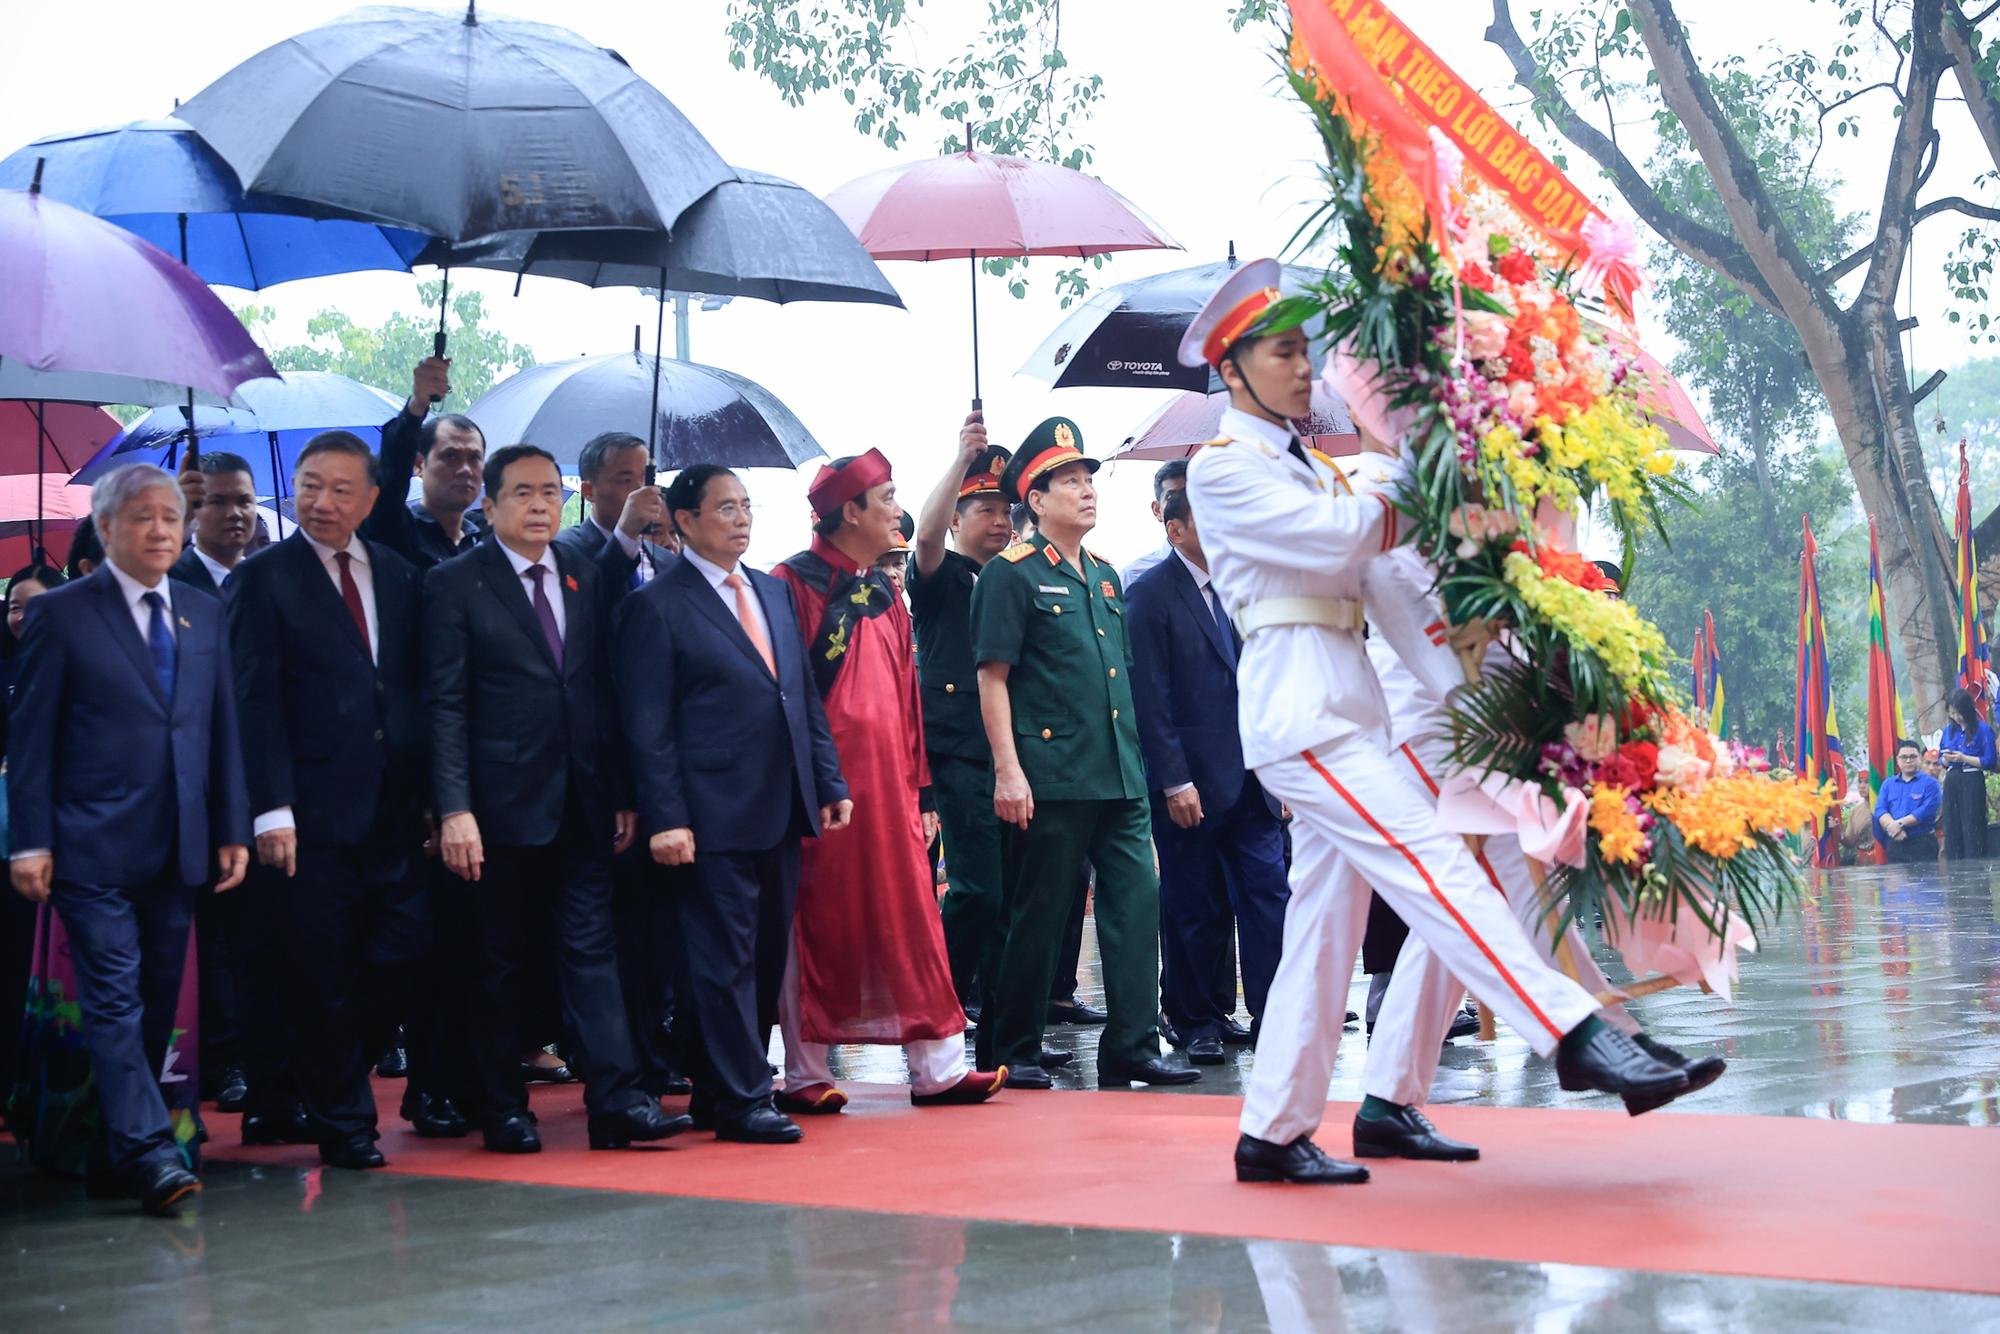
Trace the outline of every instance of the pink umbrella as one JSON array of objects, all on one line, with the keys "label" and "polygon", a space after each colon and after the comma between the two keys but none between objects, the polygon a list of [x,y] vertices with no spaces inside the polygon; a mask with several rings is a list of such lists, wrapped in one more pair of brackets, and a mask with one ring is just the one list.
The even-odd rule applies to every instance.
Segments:
[{"label": "pink umbrella", "polygon": [[46,403],[0,400],[0,474],[47,472],[72,473],[123,429],[117,419],[99,407],[66,403]]},{"label": "pink umbrella", "polygon": [[[1203,444],[1218,437],[1220,420],[1230,398],[1226,391],[1207,395],[1183,390],[1149,417],[1110,457],[1157,461],[1188,457]],[[1311,415],[1296,424],[1306,444],[1334,457],[1359,453],[1359,437],[1344,405],[1316,382],[1313,390]]]},{"label": "pink umbrella", "polygon": [[966,258],[971,263],[974,409],[980,409],[977,304],[977,260],[1042,256],[1086,257],[1119,251],[1181,247],[1125,198],[1097,179],[1067,168],[1010,156],[967,151],[881,170],[854,180],[830,193],[825,200],[874,258],[924,261]]},{"label": "pink umbrella", "polygon": [[70,528],[90,513],[92,487],[71,485],[65,473],[0,475],[0,537],[28,532],[41,521],[59,528]]},{"label": "pink umbrella", "polygon": [[1682,451],[1714,455],[1720,452],[1686,390],[1659,360],[1646,351],[1628,331],[1592,321],[1589,325],[1631,362],[1641,404],[1666,431],[1672,447]]}]

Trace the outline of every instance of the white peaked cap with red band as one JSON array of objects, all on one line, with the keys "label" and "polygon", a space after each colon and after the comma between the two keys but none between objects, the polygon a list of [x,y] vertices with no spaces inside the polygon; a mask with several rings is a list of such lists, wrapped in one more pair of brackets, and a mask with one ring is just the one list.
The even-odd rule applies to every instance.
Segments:
[{"label": "white peaked cap with red band", "polygon": [[1235,270],[1204,306],[1184,333],[1178,349],[1178,361],[1187,367],[1218,366],[1231,345],[1241,338],[1280,297],[1281,267],[1276,259],[1264,258],[1245,263]]}]

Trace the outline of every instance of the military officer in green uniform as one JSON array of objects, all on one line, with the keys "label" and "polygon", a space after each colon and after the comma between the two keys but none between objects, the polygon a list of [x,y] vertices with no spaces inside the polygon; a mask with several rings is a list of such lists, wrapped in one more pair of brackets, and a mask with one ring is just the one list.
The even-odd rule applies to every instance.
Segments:
[{"label": "military officer in green uniform", "polygon": [[949,880],[941,911],[950,968],[959,999],[976,1024],[981,1016],[975,979],[997,970],[1002,932],[1002,828],[993,810],[993,763],[979,709],[977,673],[969,617],[974,589],[982,569],[1011,543],[1009,507],[1000,494],[1000,473],[1011,456],[1005,449],[988,444],[984,423],[975,413],[962,427],[957,458],[924,504],[915,531],[907,582],[915,632],[924,731]]},{"label": "military officer in green uniform", "polygon": [[993,810],[1010,831],[1005,939],[998,967],[986,985],[979,1054],[1007,1062],[1013,1087],[1050,1087],[1049,1075],[1038,1064],[1051,980],[1079,868],[1087,858],[1096,868],[1095,918],[1109,1014],[1098,1052],[1099,1086],[1191,1083],[1200,1072],[1161,1060],[1156,1023],[1158,988],[1158,886],[1153,861],[1149,811],[1130,687],[1130,654],[1116,569],[1081,546],[1095,520],[1094,461],[1083,456],[1081,433],[1068,418],[1050,418],[1033,431],[1002,472],[1001,488],[1009,502],[1026,502],[1035,514],[1036,536],[1008,548],[982,570],[973,594],[971,622],[982,718],[994,760]]}]

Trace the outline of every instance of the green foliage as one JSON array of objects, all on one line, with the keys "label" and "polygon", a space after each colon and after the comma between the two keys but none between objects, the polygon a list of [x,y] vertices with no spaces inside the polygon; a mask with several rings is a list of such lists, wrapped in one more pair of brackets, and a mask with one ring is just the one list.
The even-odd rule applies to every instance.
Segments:
[{"label": "green foliage", "polygon": [[1750,459],[1740,452],[1709,459],[1697,470],[1699,500],[1670,521],[1671,546],[1653,535],[1643,539],[1626,583],[1627,596],[1681,654],[1690,653],[1703,610],[1712,611],[1724,664],[1728,732],[1749,745],[1768,746],[1774,736],[1794,731],[1800,514],[1810,514],[1821,552],[1819,570],[1835,708],[1851,756],[1864,733],[1867,630],[1867,535],[1844,464],[1830,448],[1794,448],[1772,459],[1773,504],[1785,525],[1776,541],[1769,537]]},{"label": "green foliage", "polygon": [[[913,137],[913,122],[928,114],[951,124],[940,151],[962,152],[969,144],[995,153],[1024,156],[1082,170],[1094,159],[1093,147],[1080,136],[1105,92],[1102,76],[1074,69],[1061,45],[1063,0],[985,0],[984,16],[971,42],[939,62],[926,63],[905,57],[923,0],[727,0],[731,66],[762,76],[794,107],[819,94],[836,93],[854,110],[853,128],[893,149]],[[1059,270],[1054,282],[1064,308],[1083,296],[1090,284],[1081,265]],[[1011,295],[1025,296],[1024,259],[988,259],[982,265],[989,274],[1008,275]],[[1093,270],[1105,262],[1100,255],[1088,261]]]},{"label": "green foliage", "polygon": [[[433,351],[443,283],[431,280],[418,286],[419,309],[395,313],[379,326],[364,329],[339,309],[323,309],[307,322],[308,341],[270,351],[271,362],[279,370],[332,371],[394,394],[408,394],[412,369]],[[531,350],[482,325],[485,315],[482,294],[462,289],[451,297],[447,353],[451,360],[452,392],[438,409],[447,412],[462,411],[507,374],[536,364]],[[238,316],[259,338],[273,316],[269,308],[251,305],[235,308]]]}]

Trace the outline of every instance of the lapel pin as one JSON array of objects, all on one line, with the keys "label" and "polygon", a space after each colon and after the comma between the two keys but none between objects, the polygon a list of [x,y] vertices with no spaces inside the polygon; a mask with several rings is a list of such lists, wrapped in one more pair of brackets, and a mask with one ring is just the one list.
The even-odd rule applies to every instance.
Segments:
[{"label": "lapel pin", "polygon": [[192,629],[192,624],[184,615],[178,618],[180,626],[186,629]]},{"label": "lapel pin", "polygon": [[568,590],[573,593],[579,591],[579,585],[577,580],[574,575],[565,576],[565,584]]}]

